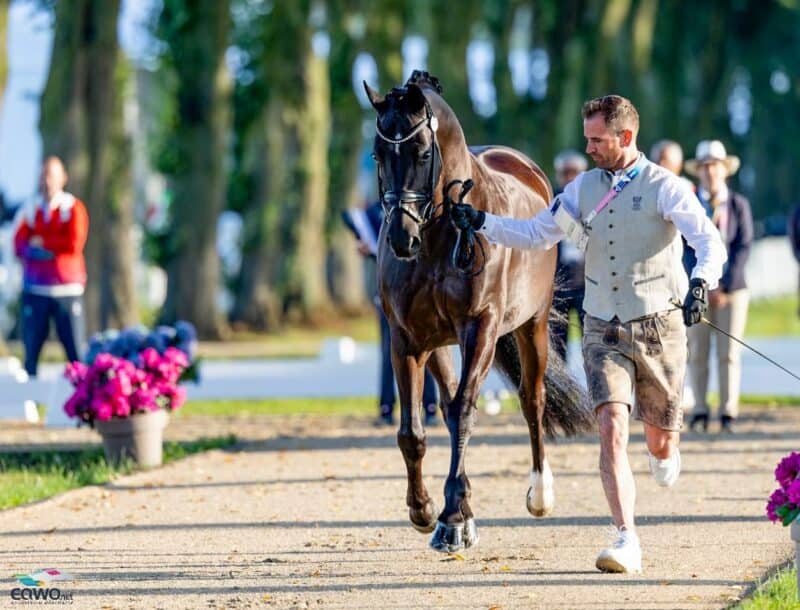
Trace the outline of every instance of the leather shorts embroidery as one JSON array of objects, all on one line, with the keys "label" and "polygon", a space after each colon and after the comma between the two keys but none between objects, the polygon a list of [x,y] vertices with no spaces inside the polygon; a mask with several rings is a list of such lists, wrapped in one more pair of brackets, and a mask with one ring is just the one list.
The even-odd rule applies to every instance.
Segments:
[{"label": "leather shorts embroidery", "polygon": [[657,356],[663,354],[663,349],[655,318],[651,317],[643,321],[643,328],[646,353],[649,356]]}]

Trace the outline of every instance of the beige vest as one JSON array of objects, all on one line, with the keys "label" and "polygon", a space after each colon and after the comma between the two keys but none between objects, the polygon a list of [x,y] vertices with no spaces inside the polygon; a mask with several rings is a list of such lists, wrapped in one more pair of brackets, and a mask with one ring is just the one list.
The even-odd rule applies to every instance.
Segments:
[{"label": "beige vest", "polygon": [[[679,179],[651,161],[646,160],[640,173],[593,219],[586,253],[584,309],[588,314],[607,321],[616,316],[623,322],[649,315],[672,308],[671,299],[683,300],[688,289],[688,280],[682,264],[682,243],[680,234],[672,223],[663,218],[656,207],[658,190],[664,181]],[[611,187],[611,173],[600,169],[594,169],[585,173],[580,181],[579,206],[581,218],[585,218]]]}]

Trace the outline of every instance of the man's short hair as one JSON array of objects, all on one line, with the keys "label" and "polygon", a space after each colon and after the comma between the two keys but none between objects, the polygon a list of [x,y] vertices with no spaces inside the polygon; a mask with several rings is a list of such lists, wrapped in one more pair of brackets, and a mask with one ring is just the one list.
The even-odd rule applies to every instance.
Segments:
[{"label": "man's short hair", "polygon": [[681,163],[683,160],[683,150],[679,143],[673,140],[663,139],[656,142],[651,149],[649,158],[657,163],[667,149],[672,149],[676,151]]},{"label": "man's short hair", "polygon": [[639,125],[639,117],[638,112],[630,100],[618,95],[607,95],[586,101],[582,108],[582,118],[587,119],[599,113],[603,116],[606,126],[617,134],[626,129],[631,130],[634,134],[638,133]]},{"label": "man's short hair", "polygon": [[573,149],[568,149],[558,153],[554,160],[554,167],[555,171],[560,173],[568,167],[574,167],[577,171],[582,172],[588,170],[588,162],[584,155]]}]

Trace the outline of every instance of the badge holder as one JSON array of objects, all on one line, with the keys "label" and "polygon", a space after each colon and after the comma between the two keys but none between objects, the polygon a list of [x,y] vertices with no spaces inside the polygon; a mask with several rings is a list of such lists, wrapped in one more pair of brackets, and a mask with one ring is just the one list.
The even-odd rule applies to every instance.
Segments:
[{"label": "badge holder", "polygon": [[556,223],[570,241],[572,241],[581,252],[585,252],[588,243],[589,235],[584,225],[571,216],[571,214],[561,205],[561,201],[557,197],[550,211]]}]

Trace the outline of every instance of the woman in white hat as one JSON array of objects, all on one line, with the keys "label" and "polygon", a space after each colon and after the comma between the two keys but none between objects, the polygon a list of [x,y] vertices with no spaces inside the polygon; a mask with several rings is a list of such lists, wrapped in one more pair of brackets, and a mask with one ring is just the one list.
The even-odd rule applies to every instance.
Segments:
[{"label": "woman in white hat", "polygon": [[[698,143],[695,158],[685,161],[685,171],[699,179],[698,197],[720,233],[727,248],[728,259],[717,289],[710,292],[708,317],[713,323],[736,337],[742,337],[746,323],[749,295],[745,282],[744,270],[753,238],[753,225],[750,204],[744,196],[729,189],[726,180],[740,168],[740,160],[736,156],[728,155],[722,142],[718,140],[705,140]],[[696,402],[689,423],[691,429],[699,427],[707,431],[710,413],[707,399],[710,343],[713,334],[716,341],[720,402],[719,411],[721,431],[731,432],[738,413],[741,371],[740,346],[722,334],[712,330],[708,325],[698,324],[688,329],[690,382]],[[684,260],[690,270],[693,266],[693,252],[689,247]]]}]

